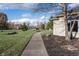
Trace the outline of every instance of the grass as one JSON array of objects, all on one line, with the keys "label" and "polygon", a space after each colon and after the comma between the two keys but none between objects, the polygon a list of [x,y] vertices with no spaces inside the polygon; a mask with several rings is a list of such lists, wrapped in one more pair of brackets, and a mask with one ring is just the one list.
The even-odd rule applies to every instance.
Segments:
[{"label": "grass", "polygon": [[9,35],[7,35],[8,32],[12,32],[10,31],[8,31],[0,32],[0,55],[7,56],[14,56],[21,55],[22,52],[24,48],[27,44],[31,38],[32,36],[36,31],[32,30],[24,31],[18,30],[17,32],[16,30],[17,34]]},{"label": "grass", "polygon": [[53,30],[49,29],[51,30],[45,30],[41,32],[41,34],[46,36],[53,35]]}]

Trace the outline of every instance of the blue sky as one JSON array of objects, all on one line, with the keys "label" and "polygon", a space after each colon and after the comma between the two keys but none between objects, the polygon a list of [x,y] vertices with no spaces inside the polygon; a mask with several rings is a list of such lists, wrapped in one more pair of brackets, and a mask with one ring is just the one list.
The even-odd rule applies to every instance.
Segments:
[{"label": "blue sky", "polygon": [[[36,3],[0,3],[0,12],[2,12],[6,14],[7,14],[8,18],[9,21],[16,22],[27,22],[28,21],[30,22],[39,21],[37,22],[41,21],[40,22],[46,21],[47,22],[50,17],[51,16],[56,15],[56,14],[61,12],[61,10],[57,10],[60,8],[61,9],[59,6],[55,7],[54,6],[54,5],[47,3],[40,3],[42,4]],[[79,5],[79,4],[71,4],[69,8],[73,8],[78,5]],[[44,12],[39,12],[42,11]],[[38,11],[37,12],[37,10],[38,10]]]},{"label": "blue sky", "polygon": [[[39,4],[35,3],[37,4],[31,3],[27,4],[29,3],[24,4],[26,3],[22,4],[24,3],[16,3],[18,4],[14,3],[15,4],[11,3],[13,4],[9,3],[4,3],[6,4],[0,4],[0,12],[2,12],[6,14],[7,14],[8,18],[9,21],[13,21],[14,22],[18,21],[22,22],[27,21],[43,21],[41,22],[46,21],[48,21],[49,17],[53,14],[45,12],[36,12],[32,10],[38,7],[36,6]],[[47,5],[46,8],[47,8],[50,7],[48,8],[52,7],[46,4]],[[44,5],[43,8],[46,6],[43,4]],[[40,5],[39,8],[41,8]]]},{"label": "blue sky", "polygon": [[23,18],[34,19],[32,20],[37,19],[38,20],[40,18],[44,17],[48,17],[48,19],[51,15],[52,14],[42,13],[34,13],[30,10],[26,10],[18,9],[10,9],[6,10],[1,11],[6,14],[7,14],[8,18],[8,20],[17,20]]}]

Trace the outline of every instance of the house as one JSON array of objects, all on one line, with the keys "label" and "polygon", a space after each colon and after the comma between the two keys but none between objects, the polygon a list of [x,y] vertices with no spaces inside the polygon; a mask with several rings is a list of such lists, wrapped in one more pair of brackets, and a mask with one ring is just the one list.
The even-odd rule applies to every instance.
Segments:
[{"label": "house", "polygon": [[0,29],[6,29],[7,25],[7,19],[8,21],[7,16],[7,15],[3,13],[0,13]]},{"label": "house", "polygon": [[[64,36],[65,36],[65,28],[64,15],[63,14],[65,13],[63,13],[59,15],[55,17],[54,16],[53,25],[53,35]],[[67,14],[68,16],[68,31],[70,31],[70,29],[74,20],[75,18],[76,20],[73,30],[73,36],[78,37],[79,39],[79,16],[78,12],[74,12],[70,14]],[[71,17],[69,17],[69,15],[73,16]]]}]

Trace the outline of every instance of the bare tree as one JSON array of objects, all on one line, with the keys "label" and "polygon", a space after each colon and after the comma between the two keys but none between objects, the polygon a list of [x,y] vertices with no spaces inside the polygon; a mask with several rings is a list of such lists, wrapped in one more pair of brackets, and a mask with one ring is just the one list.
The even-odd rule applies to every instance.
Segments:
[{"label": "bare tree", "polygon": [[[56,10],[62,10],[62,12],[64,12],[64,23],[65,23],[65,39],[69,41],[70,40],[71,34],[72,33],[72,30],[74,25],[72,27],[70,31],[70,35],[68,34],[68,20],[67,17],[68,17],[68,14],[67,14],[67,6],[68,4],[67,3],[59,3],[59,4],[50,4],[50,6],[52,6],[52,8],[49,8],[47,7],[45,8],[45,7],[42,7],[40,6],[40,8],[37,8],[35,9],[35,12],[40,11],[40,12],[47,12],[51,10],[55,10],[56,11]],[[56,12],[54,13],[52,12],[53,14],[57,15],[58,13]],[[58,7],[59,5],[61,8]],[[73,23],[73,24],[76,22]],[[42,5],[42,4],[41,4]],[[60,12],[59,13],[60,13]]]},{"label": "bare tree", "polygon": [[68,24],[67,13],[67,5],[68,4],[64,3],[59,4],[62,6],[64,12],[64,16],[65,28],[65,38],[66,40],[70,40],[68,33]]}]

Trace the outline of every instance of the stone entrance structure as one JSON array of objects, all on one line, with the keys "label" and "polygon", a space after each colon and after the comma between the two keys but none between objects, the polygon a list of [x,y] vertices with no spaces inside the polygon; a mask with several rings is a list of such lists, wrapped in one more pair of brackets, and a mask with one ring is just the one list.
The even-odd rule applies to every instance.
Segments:
[{"label": "stone entrance structure", "polygon": [[[61,36],[65,36],[65,26],[63,12],[62,14],[54,18],[56,19],[53,21],[53,34],[56,35]],[[71,27],[73,23],[74,19],[75,21],[75,23],[73,31],[73,36],[78,37],[79,39],[79,14],[77,13],[72,13],[71,16],[72,14],[72,18],[69,17],[68,20],[68,28],[69,32]],[[75,19],[76,19],[77,20],[75,20]]]}]

